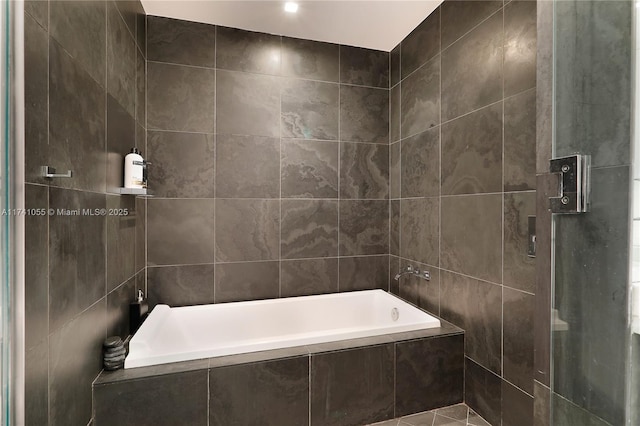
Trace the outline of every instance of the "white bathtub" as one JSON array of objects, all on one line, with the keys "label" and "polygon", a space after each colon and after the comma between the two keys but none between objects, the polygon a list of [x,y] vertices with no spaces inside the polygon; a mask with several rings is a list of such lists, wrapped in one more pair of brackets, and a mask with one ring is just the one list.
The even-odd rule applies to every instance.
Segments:
[{"label": "white bathtub", "polygon": [[382,290],[362,291],[334,294],[172,308],[166,305],[157,305],[144,323],[130,341],[128,355],[125,361],[125,368],[130,368],[296,346],[440,327],[440,321],[396,297]]}]

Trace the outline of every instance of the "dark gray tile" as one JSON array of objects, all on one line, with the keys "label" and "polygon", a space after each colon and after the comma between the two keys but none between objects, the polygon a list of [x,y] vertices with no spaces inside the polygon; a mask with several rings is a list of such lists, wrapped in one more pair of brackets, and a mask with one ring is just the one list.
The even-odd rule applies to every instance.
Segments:
[{"label": "dark gray tile", "polygon": [[281,81],[278,77],[223,71],[217,71],[217,89],[216,106],[217,134],[228,134],[251,135],[280,137],[280,87]]},{"label": "dark gray tile", "polygon": [[210,424],[224,426],[233,424],[242,425],[256,424],[278,426],[296,426],[309,423],[309,361],[307,356],[268,362],[211,369],[209,375],[210,384],[209,411]]},{"label": "dark gray tile", "polygon": [[[535,189],[536,163],[536,93],[534,89],[508,99],[504,103],[504,191],[514,191]],[[528,0],[521,3],[529,3]]]},{"label": "dark gray tile", "polygon": [[262,200],[218,199],[216,201],[215,230],[216,260],[224,262],[235,261],[275,260],[279,258],[280,220],[280,200]]},{"label": "dark gray tile", "polygon": [[404,39],[401,44],[401,74],[403,80],[405,78],[440,52],[440,34],[441,8],[439,7],[426,18],[408,35]]},{"label": "dark gray tile", "polygon": [[280,140],[276,138],[266,137],[246,136],[218,135],[216,142],[216,197],[225,198],[278,198],[280,194]]},{"label": "dark gray tile", "polygon": [[279,262],[275,261],[269,262],[259,262],[237,263],[217,264],[215,272],[215,303],[240,301],[275,298],[279,297]]},{"label": "dark gray tile", "polygon": [[506,381],[502,381],[502,426],[533,426],[534,398],[515,387]]},{"label": "dark gray tile", "polygon": [[209,133],[214,133],[214,101],[216,97],[214,70],[154,62],[148,61],[147,66],[147,125],[149,129],[155,129]]},{"label": "dark gray tile", "polygon": [[503,285],[533,293],[535,289],[536,272],[535,271],[536,259],[527,256],[528,244],[528,216],[536,216],[536,194],[532,191],[523,193],[505,194],[504,203],[504,246]]},{"label": "dark gray tile", "polygon": [[389,147],[383,145],[359,143],[341,143],[340,148],[340,199],[383,199],[388,198],[389,184]]},{"label": "dark gray tile", "polygon": [[339,84],[293,79],[288,79],[284,81],[281,97],[281,137],[311,139],[338,140],[338,116]]},{"label": "dark gray tile", "polygon": [[548,160],[552,158],[553,106],[553,69],[554,65],[553,54],[553,39],[554,33],[552,29],[554,15],[553,4],[543,2],[537,6],[537,12],[536,73],[536,172],[540,174],[548,171],[549,164]]},{"label": "dark gray tile", "polygon": [[389,88],[389,53],[383,51],[340,45],[340,82],[343,83],[385,88]]},{"label": "dark gray tile", "polygon": [[401,136],[401,123],[400,119],[401,111],[401,86],[397,85],[390,90],[390,117],[389,121],[390,133],[390,143],[395,142],[400,140]]},{"label": "dark gray tile", "polygon": [[340,200],[340,209],[339,227],[340,235],[340,255],[360,255],[383,254],[388,251],[389,202],[385,200]]},{"label": "dark gray tile", "polygon": [[136,147],[144,153],[148,152],[147,151],[146,149],[147,145],[147,132],[145,128],[139,123],[141,122],[137,122],[135,128],[136,126],[136,133],[135,137],[136,143]]},{"label": "dark gray tile", "polygon": [[503,2],[499,0],[495,1],[486,1],[471,0],[467,1],[451,1],[442,4],[442,49],[446,48],[493,13],[500,9],[503,5]]},{"label": "dark gray tile", "polygon": [[403,417],[399,426],[403,426],[407,425],[414,426],[432,426],[436,416],[434,412],[428,411],[429,412],[415,414],[413,415]]},{"label": "dark gray tile", "polygon": [[63,327],[52,333],[49,338],[49,424],[65,426],[70,424],[81,425],[87,424],[92,416],[92,383],[102,368],[102,344],[106,336],[106,302],[103,298]]},{"label": "dark gray tile", "polygon": [[213,241],[214,229],[214,202],[210,199],[154,199],[147,201],[147,246],[148,266],[163,265],[213,263],[214,255],[214,245]]},{"label": "dark gray tile", "polygon": [[25,413],[25,425],[30,426],[40,426],[48,424],[48,346],[46,338],[38,344],[26,350],[25,359],[24,397]]},{"label": "dark gray tile", "polygon": [[147,296],[151,308],[157,304],[166,304],[174,307],[207,304],[214,303],[214,264],[206,265],[185,265],[158,267],[151,267],[147,269]]},{"label": "dark gray tile", "polygon": [[471,409],[469,409],[468,424],[470,426],[491,426],[489,423],[474,411]]},{"label": "dark gray tile", "polygon": [[430,272],[431,277],[429,281],[410,275],[405,275],[399,279],[399,288],[398,295],[405,300],[435,315],[440,315],[440,270],[430,265],[418,263],[412,260],[404,259],[400,259],[398,267],[391,272],[395,274],[403,267],[411,265],[421,270],[425,270]]},{"label": "dark gray tile", "polygon": [[[167,425],[185,424],[206,426],[208,417],[207,409],[208,395],[208,384],[207,369],[202,370],[165,375],[137,380],[130,380],[125,382],[94,386],[94,426],[120,424],[142,424]],[[142,411],[140,407],[148,407]]]},{"label": "dark gray tile", "polygon": [[[46,181],[41,176],[41,167],[46,164],[48,156],[48,68],[48,33],[29,15],[25,13],[24,30],[24,63],[25,71],[24,75],[25,123],[25,149],[28,154],[25,159],[25,180],[29,182],[42,183]],[[45,17],[48,23],[47,2],[39,1],[25,2],[25,10],[30,4],[34,9],[36,4],[41,4],[45,6]]]},{"label": "dark gray tile", "polygon": [[537,1],[515,1],[506,5],[504,9],[504,34],[505,40],[504,63],[504,93],[505,97],[533,88],[536,84],[536,53],[537,31],[536,27],[537,21]]},{"label": "dark gray tile", "polygon": [[482,195],[447,197],[443,197],[441,201],[441,249],[440,260],[443,268],[497,283],[501,283],[502,273],[502,194]]},{"label": "dark gray tile", "polygon": [[535,296],[504,287],[503,292],[503,339],[504,343],[503,356],[503,377],[529,394],[533,394],[534,332],[533,334]]},{"label": "dark gray tile", "polygon": [[114,2],[126,25],[129,32],[135,37],[136,31],[136,14],[144,11],[141,4],[138,0],[119,0]]},{"label": "dark gray tile", "polygon": [[123,369],[112,371],[103,370],[94,383],[95,387],[140,379],[145,379],[160,376],[170,376],[178,373],[191,372],[199,370],[206,370],[209,365],[209,359],[201,359],[199,360],[185,361],[142,367],[138,367],[130,369]]},{"label": "dark gray tile", "polygon": [[439,409],[436,412],[437,414],[451,419],[463,421],[467,422],[468,414],[468,407],[464,404],[458,404]]},{"label": "dark gray tile", "polygon": [[89,75],[103,87],[105,87],[106,33],[106,1],[88,1],[50,1],[50,35],[75,59],[79,62]]},{"label": "dark gray tile", "polygon": [[334,293],[338,291],[338,258],[328,258],[326,259],[310,259],[286,261],[281,262],[281,297],[299,296],[330,293]]},{"label": "dark gray tile", "polygon": [[396,256],[390,255],[389,258],[389,278],[388,280],[389,284],[388,291],[392,294],[399,295],[400,291],[399,285],[399,281],[395,280],[395,276],[400,270],[400,258]]},{"label": "dark gray tile", "polygon": [[434,58],[403,81],[401,85],[401,112],[400,116],[401,124],[401,133],[403,138],[426,130],[440,124],[441,120],[440,112],[441,108],[440,89],[440,63],[439,58]]},{"label": "dark gray tile", "polygon": [[503,133],[502,104],[498,103],[491,106],[461,117],[442,126],[442,195],[448,195],[467,194],[493,192],[502,192],[502,157]]},{"label": "dark gray tile", "polygon": [[392,343],[393,339],[388,335],[378,335],[369,337],[349,339],[308,345],[306,347],[310,354],[315,354],[340,351],[381,345]]},{"label": "dark gray tile", "polygon": [[[55,185],[101,192],[105,191],[105,168],[96,165],[105,165],[105,91],[81,67],[78,62],[71,58],[55,41],[50,41],[49,88],[49,161],[58,173],[64,173],[68,170],[72,170],[74,176],[70,179],[57,178],[49,181]],[[83,2],[71,2],[73,3],[84,4]]]},{"label": "dark gray tile", "polygon": [[401,46],[399,43],[395,48],[391,50],[390,55],[390,86],[392,87],[399,83],[401,78]]},{"label": "dark gray tile", "polygon": [[143,8],[143,11],[138,10],[136,17],[136,41],[139,49],[143,54],[146,59],[147,51],[147,16]]},{"label": "dark gray tile", "polygon": [[403,198],[412,197],[431,197],[440,195],[440,129],[431,129],[406,139],[401,142],[401,193]]},{"label": "dark gray tile", "polygon": [[389,90],[342,85],[340,91],[340,137],[341,141],[370,142],[387,144],[389,140]]},{"label": "dark gray tile", "polygon": [[136,221],[135,198],[128,196],[106,195],[106,206],[108,214],[106,220],[106,252],[107,256],[106,263],[106,276],[107,284],[106,289],[108,293],[132,277],[136,273],[135,263]]},{"label": "dark gray tile", "polygon": [[148,155],[147,159],[151,162],[148,172],[149,184],[152,188],[154,195],[161,197],[198,198],[214,198],[214,136],[210,134],[186,133],[163,131],[148,131],[147,136]]},{"label": "dark gray tile", "polygon": [[135,40],[125,23],[114,2],[107,2],[107,90],[132,116],[135,115],[136,79],[136,60],[137,52]]},{"label": "dark gray tile", "polygon": [[389,164],[389,197],[392,199],[397,199],[401,197],[401,144],[398,142],[391,144],[389,148],[389,155],[390,159]]},{"label": "dark gray tile", "polygon": [[107,336],[119,336],[124,340],[129,336],[130,332],[129,324],[130,304],[136,300],[136,295],[137,289],[136,284],[136,278],[133,277],[111,292],[107,294]]},{"label": "dark gray tile", "polygon": [[300,140],[282,140],[281,145],[282,150],[281,159],[281,194],[283,198],[338,198],[338,165],[339,147],[338,143]]},{"label": "dark gray tile", "polygon": [[501,381],[500,377],[485,369],[468,358],[465,357],[465,401],[468,406],[479,414],[492,425],[499,425],[501,421],[501,402],[502,396]]},{"label": "dark gray tile", "polygon": [[146,198],[136,197],[135,201],[136,215],[136,231],[135,254],[135,259],[136,271],[141,271],[147,266],[146,257]]},{"label": "dark gray tile", "polygon": [[281,70],[283,76],[295,77],[324,81],[339,82],[339,45],[308,40],[282,37],[282,59]]},{"label": "dark gray tile", "polygon": [[[124,158],[135,145],[136,131],[135,121],[131,114],[126,111],[111,95],[107,95],[106,120],[107,127],[106,132],[106,157],[107,161],[106,180],[106,187],[108,192],[115,192],[116,189],[124,186]],[[146,152],[141,153],[146,157]]]},{"label": "dark gray tile", "polygon": [[400,211],[400,206],[401,200],[390,200],[390,209],[389,250],[391,255],[400,256],[400,226],[401,222]]},{"label": "dark gray tile", "polygon": [[421,198],[419,199],[405,199],[401,200],[400,235],[400,255],[401,257],[432,265],[439,265],[439,241],[440,237],[439,224],[440,203],[438,198]]},{"label": "dark gray tile", "polygon": [[148,16],[147,21],[147,54],[149,60],[163,62],[198,66],[211,68],[215,67],[216,27],[213,25],[155,16]]},{"label": "dark gray tile", "polygon": [[49,1],[37,0],[26,0],[24,3],[24,9],[26,13],[30,15],[43,29],[47,30],[49,23]]},{"label": "dark gray tile", "polygon": [[360,349],[314,355],[311,359],[311,425],[345,425],[369,423],[387,419],[394,416],[394,348],[393,343]]},{"label": "dark gray tile", "polygon": [[425,339],[396,344],[395,405],[395,416],[401,416],[457,403],[463,401],[464,365],[464,335]]},{"label": "dark gray tile", "polygon": [[147,63],[142,54],[138,49],[136,52],[136,119],[139,124],[146,126],[146,99],[147,95],[146,80],[147,74],[146,65]]},{"label": "dark gray tile", "polygon": [[368,256],[364,257],[341,257],[339,260],[339,289],[341,292],[350,291],[376,289],[388,290],[389,262],[388,256]]},{"label": "dark gray tile", "polygon": [[309,350],[304,346],[295,346],[291,347],[254,352],[211,358],[209,358],[209,368],[211,369],[219,367],[232,366],[243,364],[249,364],[282,359],[286,359],[309,355]]},{"label": "dark gray tile", "polygon": [[478,363],[498,374],[502,371],[501,367],[502,359],[502,290],[500,286],[480,281],[446,271],[441,271],[441,317],[465,330],[465,354]]},{"label": "dark gray tile", "polygon": [[48,296],[49,292],[48,255],[48,188],[43,186],[25,185],[25,209],[37,209],[45,213],[41,215],[31,215],[25,216],[25,264],[24,268],[25,278],[25,302],[24,306],[25,330],[25,349],[29,350],[48,336],[49,332]]},{"label": "dark gray tile", "polygon": [[[102,209],[106,207],[105,195],[50,187],[49,193],[49,207],[56,210],[56,214],[49,218],[49,329],[52,333],[105,295],[106,241],[105,228],[107,219],[103,216],[81,215],[82,209]],[[58,210],[81,210],[77,215],[67,215]]]},{"label": "dark gray tile", "polygon": [[280,256],[284,259],[293,259],[323,257],[332,257],[338,255],[338,201],[328,200],[281,200],[281,223]]},{"label": "dark gray tile", "polygon": [[220,69],[260,73],[265,74],[279,75],[281,60],[281,36],[217,26],[216,67]]},{"label": "dark gray tile", "polygon": [[534,383],[534,396],[533,417],[534,415],[533,424],[535,426],[551,426],[550,407],[550,389],[536,381]]},{"label": "dark gray tile", "polygon": [[[500,12],[485,21],[457,42],[442,53],[442,120],[446,121],[497,101],[502,98],[502,92],[503,66],[502,62],[503,44],[503,20]],[[459,2],[450,2],[454,4]]]}]

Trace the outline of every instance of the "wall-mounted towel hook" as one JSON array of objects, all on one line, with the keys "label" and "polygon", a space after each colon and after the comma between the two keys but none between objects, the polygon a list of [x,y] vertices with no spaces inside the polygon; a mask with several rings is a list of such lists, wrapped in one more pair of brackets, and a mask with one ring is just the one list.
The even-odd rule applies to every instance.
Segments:
[{"label": "wall-mounted towel hook", "polygon": [[72,176],[72,171],[68,169],[67,173],[63,174],[57,174],[55,168],[48,166],[42,166],[42,176],[46,178],[71,178]]}]

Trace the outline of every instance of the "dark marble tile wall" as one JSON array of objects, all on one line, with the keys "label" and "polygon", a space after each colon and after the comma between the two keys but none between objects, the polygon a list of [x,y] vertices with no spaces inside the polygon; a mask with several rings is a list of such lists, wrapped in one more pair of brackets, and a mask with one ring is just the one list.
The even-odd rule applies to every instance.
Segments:
[{"label": "dark marble tile wall", "polygon": [[[26,425],[86,425],[92,417],[91,384],[101,369],[101,344],[107,335],[128,336],[128,307],[137,289],[144,285],[144,263],[140,262],[145,242],[140,236],[144,227],[144,201],[113,194],[111,189],[122,186],[123,156],[135,145],[145,151],[146,125],[146,17],[139,1],[32,1],[25,3],[25,33],[26,193],[26,208],[44,209],[45,215],[28,217],[26,224],[26,391]],[[40,176],[40,166],[53,166],[60,172],[73,171],[72,179],[46,179]],[[107,209],[107,215],[86,215],[81,209]],[[61,211],[80,209],[78,215],[65,215]]]},{"label": "dark marble tile wall", "polygon": [[493,424],[531,424],[533,420],[535,271],[535,260],[527,257],[528,216],[536,216],[536,2],[466,1],[446,0],[391,52],[389,183],[390,209],[389,230],[390,274],[409,264],[430,270],[433,277],[430,283],[403,276],[399,283],[391,282],[392,291],[465,329],[465,354],[467,358],[465,397],[468,405]]},{"label": "dark marble tile wall", "polygon": [[[446,324],[429,336],[412,333],[353,340],[222,357],[130,370],[103,373],[94,384],[93,394],[96,425],[126,425],[138,423],[160,425],[270,425],[277,426],[326,425],[343,426],[368,424],[463,402],[464,388],[464,335],[456,327]],[[454,417],[461,407],[442,409],[443,416]],[[479,418],[469,424],[485,425]],[[464,406],[464,420],[468,411]]]},{"label": "dark marble tile wall", "polygon": [[[147,285],[151,302],[179,305],[225,302],[388,287],[389,219],[389,53],[148,16],[148,155],[152,164],[148,177],[157,197],[146,202]],[[418,192],[423,186],[416,175],[412,187]],[[435,149],[432,139],[424,142]],[[419,161],[432,161],[427,155]]]}]

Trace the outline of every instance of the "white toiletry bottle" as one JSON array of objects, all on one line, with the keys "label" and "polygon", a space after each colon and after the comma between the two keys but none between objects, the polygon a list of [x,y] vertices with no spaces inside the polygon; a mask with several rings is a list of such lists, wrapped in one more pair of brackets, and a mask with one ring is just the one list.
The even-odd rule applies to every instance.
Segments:
[{"label": "white toiletry bottle", "polygon": [[137,148],[132,148],[131,152],[125,156],[124,163],[124,188],[143,188],[144,180],[143,174],[144,164],[144,160]]}]

